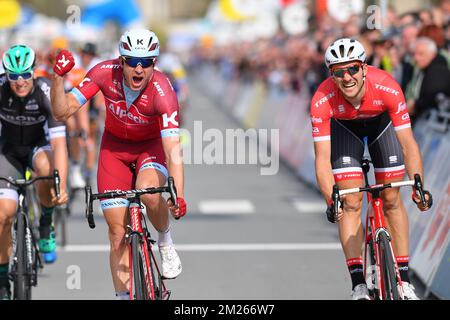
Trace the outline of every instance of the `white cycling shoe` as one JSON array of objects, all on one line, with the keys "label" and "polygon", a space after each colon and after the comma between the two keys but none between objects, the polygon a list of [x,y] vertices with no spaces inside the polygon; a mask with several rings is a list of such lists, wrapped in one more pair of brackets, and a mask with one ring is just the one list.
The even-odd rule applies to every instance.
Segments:
[{"label": "white cycling shoe", "polygon": [[173,245],[169,245],[167,246],[160,246],[159,249],[160,254],[162,263],[162,276],[167,279],[173,279],[177,277],[182,271],[182,267],[180,259]]},{"label": "white cycling shoe", "polygon": [[406,300],[420,300],[415,293],[415,289],[413,285],[407,282],[402,282],[402,288],[405,301]]},{"label": "white cycling shoe", "polygon": [[354,289],[351,294],[352,300],[371,300],[370,298],[368,289],[366,284],[358,284]]}]

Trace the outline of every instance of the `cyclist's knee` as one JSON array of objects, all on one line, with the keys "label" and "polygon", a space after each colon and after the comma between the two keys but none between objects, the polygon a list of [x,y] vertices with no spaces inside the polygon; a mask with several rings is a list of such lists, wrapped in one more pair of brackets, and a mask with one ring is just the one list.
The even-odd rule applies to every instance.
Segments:
[{"label": "cyclist's knee", "polygon": [[17,201],[10,199],[4,199],[0,200],[0,225],[3,226],[10,226],[12,223],[15,213],[17,209]]},{"label": "cyclist's knee", "polygon": [[151,212],[153,212],[157,210],[161,205],[161,203],[163,199],[160,194],[156,194],[150,195],[152,194],[147,194],[142,196],[141,197],[142,202],[143,201],[146,206],[147,210],[148,210]]},{"label": "cyclist's knee", "polygon": [[116,227],[110,227],[109,230],[109,237],[112,251],[119,251],[123,250],[126,245],[125,237],[126,231],[124,227],[118,226]]},{"label": "cyclist's knee", "polygon": [[43,152],[39,152],[33,159],[33,170],[40,176],[46,176],[51,174],[52,168],[48,155]]},{"label": "cyclist's knee", "polygon": [[352,195],[346,195],[344,201],[344,211],[347,213],[352,213],[359,214],[361,210],[362,206],[362,198],[363,198],[361,194],[356,194]]},{"label": "cyclist's knee", "polygon": [[400,202],[401,200],[399,190],[395,189],[390,188],[392,189],[387,189],[383,191],[381,196],[382,198],[384,209],[386,214],[388,214],[393,211],[395,212],[396,210],[400,208]]}]

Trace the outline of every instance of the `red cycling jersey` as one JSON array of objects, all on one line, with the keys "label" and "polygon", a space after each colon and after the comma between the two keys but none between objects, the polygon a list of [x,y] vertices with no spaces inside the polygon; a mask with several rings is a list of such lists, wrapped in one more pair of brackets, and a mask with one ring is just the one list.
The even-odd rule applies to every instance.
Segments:
[{"label": "red cycling jersey", "polygon": [[330,140],[330,119],[351,120],[358,119],[371,118],[379,115],[387,111],[392,121],[394,127],[396,131],[411,127],[409,115],[407,110],[404,96],[400,87],[390,74],[375,67],[369,66],[366,76],[365,83],[365,93],[359,109],[357,109],[345,99],[337,86],[333,81],[331,77],[325,80],[318,88],[312,99],[310,109],[310,114],[312,125],[314,142]]},{"label": "red cycling jersey", "polygon": [[118,138],[130,141],[145,141],[162,137],[178,135],[178,113],[179,109],[177,97],[168,79],[163,73],[155,70],[147,86],[132,103],[128,110],[123,85],[123,71],[118,59],[102,61],[92,68],[78,86],[71,91],[82,106],[99,91],[103,93],[105,100],[106,111],[105,130]]}]

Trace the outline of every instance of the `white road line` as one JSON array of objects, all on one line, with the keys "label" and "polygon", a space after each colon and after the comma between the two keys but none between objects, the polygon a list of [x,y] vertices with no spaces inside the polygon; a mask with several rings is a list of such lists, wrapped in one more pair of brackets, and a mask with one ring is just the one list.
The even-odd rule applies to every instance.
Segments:
[{"label": "white road line", "polygon": [[296,200],[292,202],[297,211],[301,213],[310,213],[325,212],[326,208],[326,204],[322,201],[317,201],[313,202],[306,200]]},{"label": "white road line", "polygon": [[199,211],[204,214],[251,214],[255,212],[255,208],[251,201],[247,200],[206,200],[204,201],[200,201],[198,205]]},{"label": "white road line", "polygon": [[[334,250],[341,250],[341,243],[264,243],[260,243],[254,244],[250,243],[246,244],[242,243],[237,243],[235,244],[180,244],[176,245],[177,251],[188,251],[192,252],[211,251],[311,251]],[[68,245],[63,248],[59,248],[60,251],[67,252],[109,252],[110,245]]]}]

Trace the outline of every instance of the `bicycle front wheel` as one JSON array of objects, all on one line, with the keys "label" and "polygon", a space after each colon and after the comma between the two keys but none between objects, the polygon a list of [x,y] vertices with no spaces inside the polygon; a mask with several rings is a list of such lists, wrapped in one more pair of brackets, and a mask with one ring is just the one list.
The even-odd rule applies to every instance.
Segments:
[{"label": "bicycle front wheel", "polygon": [[141,252],[140,238],[138,234],[132,234],[131,237],[132,263],[132,274],[133,294],[135,300],[149,300],[149,294],[147,289],[146,278],[146,272],[144,272],[145,264],[144,266],[145,260],[142,250]]},{"label": "bicycle front wheel", "polygon": [[18,300],[31,300],[30,268],[28,261],[27,246],[27,241],[31,240],[27,238],[27,228],[26,218],[24,213],[19,213],[17,217],[16,232],[16,263],[14,279],[14,298]]},{"label": "bicycle front wheel", "polygon": [[384,299],[389,300],[400,300],[397,284],[397,275],[392,248],[387,233],[383,231],[379,233],[379,239],[381,262],[382,276],[384,291]]}]

